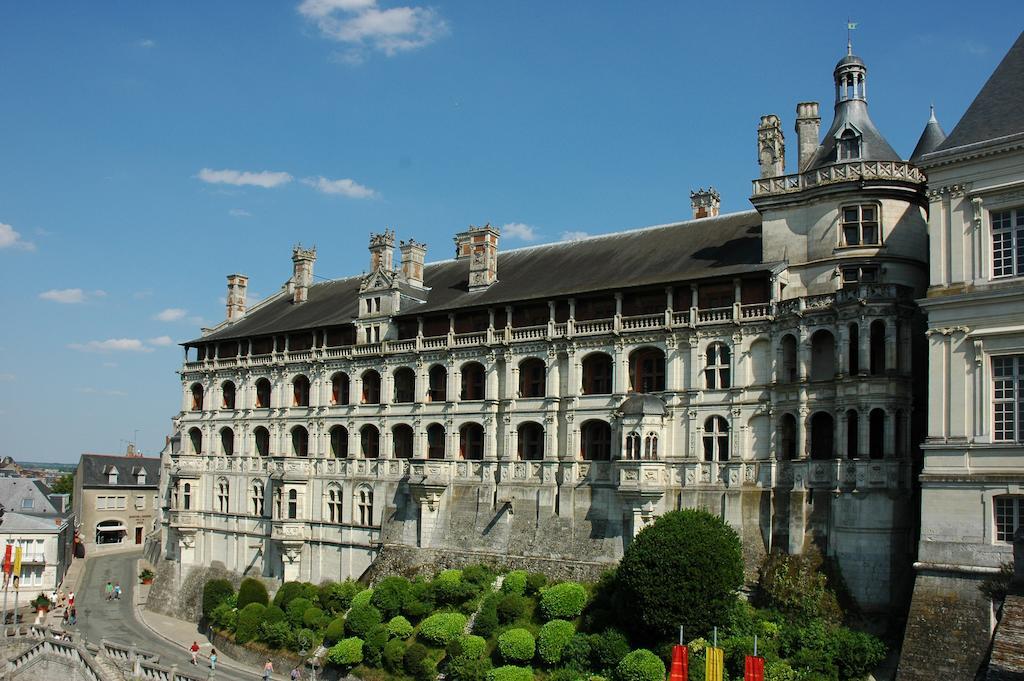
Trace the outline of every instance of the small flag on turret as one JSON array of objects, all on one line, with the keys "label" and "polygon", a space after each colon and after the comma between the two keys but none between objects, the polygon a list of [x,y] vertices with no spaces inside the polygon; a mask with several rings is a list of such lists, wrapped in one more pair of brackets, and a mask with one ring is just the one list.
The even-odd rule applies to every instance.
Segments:
[{"label": "small flag on turret", "polygon": [[672,653],[672,660],[669,681],[688,681],[688,648],[683,645],[674,645]]},{"label": "small flag on turret", "polygon": [[853,30],[857,28],[858,27],[858,23],[854,22],[848,22],[848,30]]},{"label": "small flag on turret", "polygon": [[720,648],[708,646],[706,650],[705,681],[723,681],[724,659],[724,650]]}]

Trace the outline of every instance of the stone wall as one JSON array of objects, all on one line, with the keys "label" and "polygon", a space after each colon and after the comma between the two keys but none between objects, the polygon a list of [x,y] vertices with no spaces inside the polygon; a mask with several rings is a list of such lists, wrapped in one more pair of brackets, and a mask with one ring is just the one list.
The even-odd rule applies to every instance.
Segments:
[{"label": "stone wall", "polygon": [[178,563],[166,560],[159,560],[155,566],[156,577],[149,593],[146,608],[151,611],[192,622],[198,622],[202,613],[202,593],[205,583],[212,579],[226,579],[237,589],[243,578],[241,574],[228,570],[223,564],[215,562],[209,566],[189,567],[179,581],[179,573],[182,569]]}]

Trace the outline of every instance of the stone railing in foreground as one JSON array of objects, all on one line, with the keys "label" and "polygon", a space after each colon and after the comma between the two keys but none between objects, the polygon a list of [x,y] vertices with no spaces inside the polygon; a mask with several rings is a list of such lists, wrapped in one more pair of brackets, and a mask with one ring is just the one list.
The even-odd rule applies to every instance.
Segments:
[{"label": "stone railing in foreground", "polygon": [[856,161],[848,163],[836,164],[803,173],[778,176],[753,180],[753,198],[788,194],[812,188],[845,182],[865,180],[880,180],[925,183],[927,179],[923,172],[912,164],[900,161]]}]

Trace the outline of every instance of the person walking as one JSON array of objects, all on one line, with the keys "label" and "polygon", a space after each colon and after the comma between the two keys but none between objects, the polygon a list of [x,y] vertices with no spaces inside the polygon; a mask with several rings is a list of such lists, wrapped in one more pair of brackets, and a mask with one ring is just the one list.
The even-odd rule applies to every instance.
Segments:
[{"label": "person walking", "polygon": [[274,670],[272,662],[268,657],[263,668],[263,681],[269,681]]},{"label": "person walking", "polygon": [[298,667],[292,669],[290,676],[291,681],[299,681],[301,678],[301,673]]},{"label": "person walking", "polygon": [[198,663],[197,659],[200,648],[197,641],[193,641],[193,644],[190,646],[189,650],[191,654],[191,665],[197,665]]},{"label": "person walking", "polygon": [[76,607],[72,606],[70,608],[71,615],[70,613],[70,624],[74,627],[77,623],[77,611]]},{"label": "person walking", "polygon": [[74,591],[70,591],[68,595],[68,607],[72,607],[73,608],[75,604],[75,593]]},{"label": "person walking", "polygon": [[113,596],[115,600],[120,600],[122,592],[121,586],[119,582],[115,584],[113,592],[114,596]]},{"label": "person walking", "polygon": [[105,586],[105,597],[107,601],[111,600],[113,596],[113,586],[112,582],[108,581]]},{"label": "person walking", "polygon": [[217,654],[215,649],[211,648],[210,656],[209,657],[210,663],[210,667],[211,671],[216,670]]},{"label": "person walking", "polygon": [[67,627],[69,623],[70,619],[70,613],[68,608],[65,608],[62,619],[63,623],[64,626]]}]

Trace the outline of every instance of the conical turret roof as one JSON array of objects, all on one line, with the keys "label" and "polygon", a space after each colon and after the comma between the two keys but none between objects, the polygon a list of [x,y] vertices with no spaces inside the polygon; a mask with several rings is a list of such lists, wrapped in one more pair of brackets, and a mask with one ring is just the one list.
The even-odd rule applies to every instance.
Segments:
[{"label": "conical turret roof", "polygon": [[934,107],[932,107],[930,117],[910,157],[911,162],[915,161],[920,157],[937,149],[943,142],[947,138],[935,116]]}]

